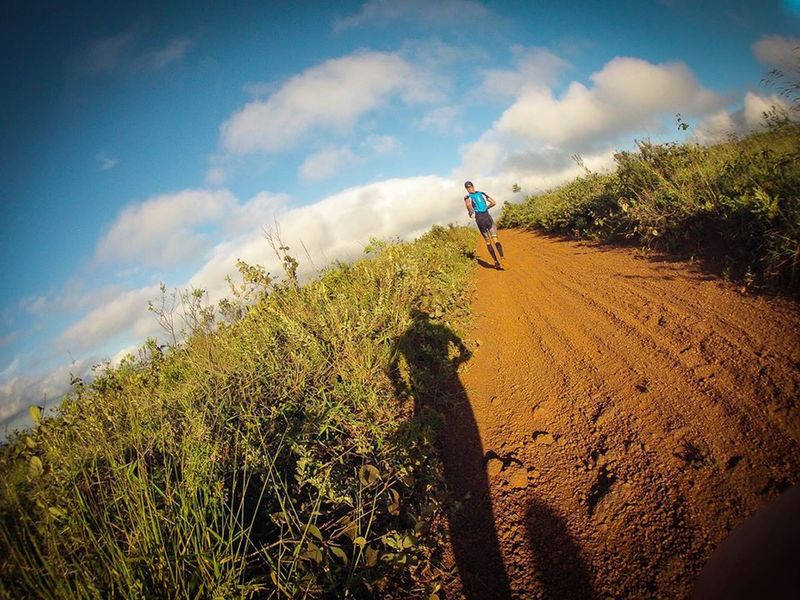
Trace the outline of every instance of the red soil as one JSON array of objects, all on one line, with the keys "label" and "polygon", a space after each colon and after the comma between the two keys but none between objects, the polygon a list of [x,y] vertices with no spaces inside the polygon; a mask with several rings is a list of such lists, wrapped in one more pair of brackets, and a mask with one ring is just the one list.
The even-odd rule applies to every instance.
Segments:
[{"label": "red soil", "polygon": [[452,557],[459,574],[447,596],[547,598],[683,598],[690,592],[701,568],[730,530],[800,479],[800,309],[791,301],[743,295],[732,285],[702,273],[691,264],[648,258],[636,251],[561,240],[523,231],[502,231],[508,270],[490,270],[485,246],[479,242],[473,329],[465,341],[473,356],[458,368],[463,400],[446,416],[445,459],[448,484],[462,507],[451,515]]}]

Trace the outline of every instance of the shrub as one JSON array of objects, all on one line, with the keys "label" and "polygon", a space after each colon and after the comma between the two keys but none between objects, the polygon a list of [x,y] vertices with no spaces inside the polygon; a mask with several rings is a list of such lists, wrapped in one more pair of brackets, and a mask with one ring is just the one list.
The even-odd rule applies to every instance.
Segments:
[{"label": "shrub", "polygon": [[[223,302],[227,321],[196,329],[184,344],[168,348],[150,340],[139,355],[105,370],[89,383],[78,381],[54,418],[40,421],[33,430],[13,437],[0,454],[3,483],[0,498],[0,551],[6,558],[0,567],[3,595],[41,598],[317,596],[423,594],[433,592],[441,546],[442,471],[435,445],[439,421],[435,410],[414,411],[414,402],[395,383],[405,377],[396,346],[422,315],[453,328],[463,321],[472,238],[468,230],[436,228],[412,244],[377,244],[377,256],[356,263],[335,265],[303,287],[290,277],[278,285],[260,268],[241,265],[249,285],[261,286],[254,305]],[[436,395],[416,381],[415,393]]]},{"label": "shrub", "polygon": [[769,283],[790,287],[796,286],[800,248],[800,125],[785,118],[772,117],[769,130],[709,147],[689,144],[638,142],[636,152],[620,152],[615,155],[616,170],[609,174],[590,173],[556,189],[530,197],[520,204],[507,204],[498,223],[504,227],[528,227],[567,233],[575,236],[610,241],[631,240],[656,249],[701,254],[722,250],[731,263]]}]

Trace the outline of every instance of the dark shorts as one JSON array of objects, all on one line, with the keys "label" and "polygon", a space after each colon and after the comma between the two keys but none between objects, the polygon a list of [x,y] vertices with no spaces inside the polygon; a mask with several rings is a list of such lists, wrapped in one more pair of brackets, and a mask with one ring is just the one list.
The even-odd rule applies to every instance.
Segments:
[{"label": "dark shorts", "polygon": [[483,237],[487,239],[491,236],[497,236],[497,230],[491,215],[487,212],[483,213],[476,213],[476,222],[479,230]]}]

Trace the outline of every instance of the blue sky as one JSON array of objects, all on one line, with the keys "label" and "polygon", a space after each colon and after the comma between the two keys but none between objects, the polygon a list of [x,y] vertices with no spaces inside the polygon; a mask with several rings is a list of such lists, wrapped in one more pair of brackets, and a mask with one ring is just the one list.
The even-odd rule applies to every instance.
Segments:
[{"label": "blue sky", "polygon": [[[759,82],[768,69],[787,64],[800,41],[799,2],[709,2],[681,0],[571,3],[522,1],[482,3],[470,0],[316,3],[229,3],[12,2],[2,7],[0,137],[3,162],[0,177],[3,285],[0,292],[0,422],[19,426],[30,403],[55,403],[66,387],[69,371],[84,374],[94,363],[120,356],[160,330],[146,307],[163,281],[169,288],[204,287],[214,302],[226,292],[225,278],[239,258],[277,268],[262,231],[277,224],[290,246],[308,248],[307,272],[333,259],[356,257],[371,236],[411,238],[436,223],[467,222],[461,203],[463,179],[470,178],[500,201],[521,199],[510,191],[515,182],[528,194],[565,181],[581,172],[570,156],[579,153],[592,169],[611,168],[613,151],[644,137],[665,141],[689,135],[706,142],[759,126],[762,111],[780,100]],[[674,120],[679,111],[693,128],[679,135]]]}]

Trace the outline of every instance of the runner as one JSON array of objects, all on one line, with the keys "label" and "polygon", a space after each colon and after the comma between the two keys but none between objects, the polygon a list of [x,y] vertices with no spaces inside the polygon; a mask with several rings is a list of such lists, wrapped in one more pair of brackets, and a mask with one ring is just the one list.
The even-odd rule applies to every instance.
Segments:
[{"label": "runner", "polygon": [[[485,193],[480,191],[476,191],[472,182],[468,181],[464,184],[467,191],[464,201],[470,218],[475,217],[478,228],[486,242],[488,251],[494,261],[494,267],[499,270],[502,269],[499,259],[504,257],[502,244],[498,241],[497,228],[488,210],[496,205],[495,200]],[[495,251],[496,246],[497,254]]]}]

